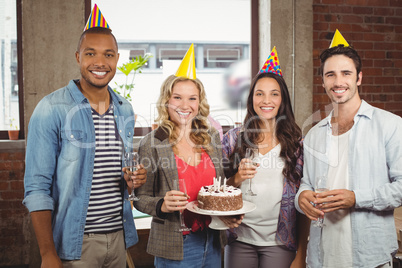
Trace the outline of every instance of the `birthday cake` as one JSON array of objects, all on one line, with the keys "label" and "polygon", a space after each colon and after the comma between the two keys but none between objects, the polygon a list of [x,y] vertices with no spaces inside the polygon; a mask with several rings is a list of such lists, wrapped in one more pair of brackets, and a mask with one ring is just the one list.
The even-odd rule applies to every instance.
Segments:
[{"label": "birthday cake", "polygon": [[226,183],[223,185],[214,181],[214,185],[203,186],[198,193],[197,200],[199,209],[217,211],[233,211],[241,209],[243,206],[242,193],[240,189],[232,186],[227,186]]}]

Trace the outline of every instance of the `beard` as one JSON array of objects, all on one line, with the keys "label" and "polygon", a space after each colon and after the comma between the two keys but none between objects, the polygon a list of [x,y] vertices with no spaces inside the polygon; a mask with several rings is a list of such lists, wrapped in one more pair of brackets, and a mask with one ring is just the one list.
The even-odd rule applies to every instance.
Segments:
[{"label": "beard", "polygon": [[[354,90],[348,87],[349,88],[332,88],[331,87],[329,96],[332,102],[336,104],[343,104],[347,102],[354,97],[357,91],[358,90]],[[344,89],[346,90],[344,94],[344,95],[337,97],[339,96],[334,95],[334,90]]]},{"label": "beard", "polygon": [[84,81],[89,85],[96,88],[103,89],[103,88],[108,86],[109,82],[113,79],[103,79],[98,81],[95,79],[91,77],[85,73],[81,72],[81,76]]}]

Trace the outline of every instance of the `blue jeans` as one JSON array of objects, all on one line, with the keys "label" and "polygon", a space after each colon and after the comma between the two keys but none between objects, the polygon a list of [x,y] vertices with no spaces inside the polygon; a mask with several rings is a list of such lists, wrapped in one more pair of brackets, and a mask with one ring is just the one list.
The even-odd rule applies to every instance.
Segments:
[{"label": "blue jeans", "polygon": [[[213,245],[214,239],[213,231],[211,229],[207,229],[207,230],[195,232],[188,235],[183,236],[183,249],[184,255],[183,260],[179,261],[166,259],[167,258],[155,257],[154,265],[158,268],[172,267],[179,268],[197,268],[201,267],[206,268],[217,268],[221,267],[221,246],[217,247]],[[219,235],[215,235],[215,239],[219,239]]]}]

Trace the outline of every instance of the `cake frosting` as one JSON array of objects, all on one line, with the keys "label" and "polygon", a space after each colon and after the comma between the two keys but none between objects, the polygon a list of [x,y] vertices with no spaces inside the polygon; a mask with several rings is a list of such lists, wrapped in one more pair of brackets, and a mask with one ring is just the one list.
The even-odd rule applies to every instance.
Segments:
[{"label": "cake frosting", "polygon": [[242,193],[240,189],[232,186],[226,186],[226,184],[221,186],[215,183],[213,185],[205,186],[201,187],[197,197],[198,204],[198,208],[205,210],[220,211],[232,211],[241,209],[243,206]]}]

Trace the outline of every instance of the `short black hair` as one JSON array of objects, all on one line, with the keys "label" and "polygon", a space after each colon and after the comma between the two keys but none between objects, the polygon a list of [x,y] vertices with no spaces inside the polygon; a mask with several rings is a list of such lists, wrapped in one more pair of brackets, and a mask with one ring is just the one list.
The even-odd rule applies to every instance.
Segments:
[{"label": "short black hair", "polygon": [[79,40],[77,48],[77,53],[78,51],[79,53],[83,38],[88,34],[98,34],[111,35],[113,38],[115,42],[117,49],[118,47],[118,45],[115,37],[112,33],[112,30],[107,28],[99,27],[92,27],[94,28],[89,28],[89,29],[84,31],[81,35]]}]

